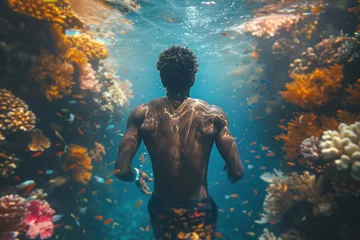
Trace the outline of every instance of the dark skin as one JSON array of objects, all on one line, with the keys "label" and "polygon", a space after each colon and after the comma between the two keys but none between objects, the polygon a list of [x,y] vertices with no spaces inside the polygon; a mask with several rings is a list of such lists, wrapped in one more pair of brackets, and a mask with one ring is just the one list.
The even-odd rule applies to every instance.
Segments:
[{"label": "dark skin", "polygon": [[[154,178],[154,191],[157,196],[169,200],[179,200],[202,199],[208,197],[207,184],[207,169],[211,151],[214,142],[225,162],[229,180],[234,183],[240,180],[245,173],[239,155],[235,139],[230,135],[227,116],[222,109],[199,99],[189,98],[189,91],[178,93],[167,92],[167,97],[154,99],[133,109],[128,119],[126,132],[121,140],[115,169],[120,169],[117,178],[126,181],[134,181],[136,173],[131,166],[132,161],[142,140],[144,141],[152,162]],[[143,193],[152,194],[145,182],[153,180],[146,173],[141,171],[141,178],[136,184]]]}]

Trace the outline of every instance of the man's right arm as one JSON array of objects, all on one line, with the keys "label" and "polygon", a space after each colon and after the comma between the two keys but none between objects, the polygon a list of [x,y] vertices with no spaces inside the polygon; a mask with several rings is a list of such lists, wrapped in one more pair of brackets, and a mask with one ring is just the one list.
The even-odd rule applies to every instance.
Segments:
[{"label": "man's right arm", "polygon": [[238,181],[243,178],[244,174],[244,170],[239,154],[235,139],[232,137],[228,127],[228,121],[227,117],[225,113],[222,109],[218,108],[216,110],[216,115],[214,124],[218,132],[217,133],[215,141],[217,147],[221,155],[225,161],[228,173],[228,177],[231,182],[234,183]]}]

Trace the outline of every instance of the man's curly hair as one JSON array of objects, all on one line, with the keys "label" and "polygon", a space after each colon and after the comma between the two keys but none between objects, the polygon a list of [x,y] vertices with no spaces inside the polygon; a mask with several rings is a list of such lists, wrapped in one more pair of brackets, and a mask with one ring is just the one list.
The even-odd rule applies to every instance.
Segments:
[{"label": "man's curly hair", "polygon": [[195,75],[198,70],[198,65],[196,57],[192,51],[186,47],[182,47],[174,45],[160,53],[159,58],[157,62],[157,68],[160,72],[160,76],[163,86],[171,91],[175,92],[179,92],[184,91],[190,89],[193,85],[195,81]]}]

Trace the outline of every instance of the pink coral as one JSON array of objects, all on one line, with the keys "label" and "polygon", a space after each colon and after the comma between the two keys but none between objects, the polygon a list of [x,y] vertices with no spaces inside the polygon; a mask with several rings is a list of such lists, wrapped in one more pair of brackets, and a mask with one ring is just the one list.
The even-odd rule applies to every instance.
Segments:
[{"label": "pink coral", "polygon": [[317,137],[311,136],[311,137],[304,139],[301,144],[300,149],[302,155],[306,158],[315,160],[319,158],[321,154],[319,146],[319,138]]},{"label": "pink coral", "polygon": [[93,92],[99,92],[100,90],[99,82],[98,81],[95,76],[96,72],[92,69],[91,64],[87,64],[84,69],[80,77],[80,88],[84,90],[89,90]]},{"label": "pink coral", "polygon": [[27,228],[26,236],[31,239],[35,239],[39,234],[40,239],[44,239],[48,238],[52,236],[54,231],[54,226],[53,217],[55,212],[50,206],[47,201],[43,200],[42,201],[38,200],[33,200],[29,202],[28,213],[24,220],[25,225]]}]

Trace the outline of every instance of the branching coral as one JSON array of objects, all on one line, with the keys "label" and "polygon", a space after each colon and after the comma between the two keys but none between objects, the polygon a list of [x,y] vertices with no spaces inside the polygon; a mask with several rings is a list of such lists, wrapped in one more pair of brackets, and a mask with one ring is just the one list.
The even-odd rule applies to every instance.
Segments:
[{"label": "branching coral", "polygon": [[312,73],[308,74],[296,74],[292,73],[291,77],[295,81],[291,83],[286,83],[285,87],[288,90],[280,92],[280,93],[284,99],[288,101],[298,105],[304,108],[310,108],[327,104],[331,98],[331,94],[337,91],[337,89],[341,88],[341,82],[343,79],[343,75],[342,73],[343,67],[339,65],[335,65],[328,68],[319,69],[315,69]]},{"label": "branching coral", "polygon": [[54,230],[54,226],[53,217],[55,212],[50,206],[47,201],[43,200],[33,200],[29,202],[28,209],[28,213],[24,220],[25,225],[27,229],[26,233],[26,237],[32,239],[36,239],[39,234],[40,239],[44,239],[49,238],[53,235]]},{"label": "branching coral", "polygon": [[266,189],[267,193],[264,203],[264,210],[266,213],[261,220],[255,222],[262,224],[267,222],[270,220],[277,221],[281,221],[284,214],[295,204],[299,202],[309,202],[313,207],[313,213],[314,217],[331,215],[335,206],[335,203],[332,195],[328,194],[326,195],[322,195],[321,189],[323,181],[323,177],[321,177],[316,181],[315,175],[310,175],[309,172],[303,172],[302,176],[294,172],[289,176],[278,178],[273,178],[268,188]]},{"label": "branching coral", "polygon": [[321,152],[325,160],[330,160],[334,162],[338,171],[348,171],[351,167],[350,173],[353,178],[360,181],[360,122],[355,122],[354,124],[348,125],[344,123],[341,123],[338,128],[338,131],[332,130],[334,131],[329,130],[324,132],[322,136],[322,140],[320,144]]},{"label": "branching coral", "polygon": [[77,16],[70,6],[68,0],[60,0],[49,2],[42,0],[8,0],[8,4],[10,8],[16,12],[35,18],[61,24],[67,28],[74,28],[76,29],[85,27],[85,25]]},{"label": "branching coral", "polygon": [[99,92],[100,90],[100,86],[98,81],[95,76],[96,72],[92,69],[91,64],[87,64],[82,74],[79,79],[80,83],[80,88],[84,90],[89,90],[93,92]]},{"label": "branching coral", "polygon": [[349,97],[348,95],[347,100],[350,104],[358,105],[356,104],[360,104],[360,79],[359,79],[356,81],[358,82],[353,85],[349,85],[348,88],[345,88],[345,91],[349,93]]},{"label": "branching coral", "polygon": [[74,84],[73,79],[74,67],[70,64],[57,57],[50,54],[46,51],[42,50],[40,55],[37,60],[35,64],[30,71],[30,77],[40,84],[41,90],[45,91],[46,97],[50,102],[54,99],[61,99],[65,95],[71,94],[72,88]]},{"label": "branching coral", "polygon": [[309,47],[305,51],[301,53],[301,57],[300,58],[296,58],[290,65],[289,73],[290,75],[295,74],[302,74],[307,73],[312,71],[318,62],[318,57],[315,53],[313,48]]},{"label": "branching coral", "polygon": [[14,173],[21,163],[21,159],[16,157],[14,154],[8,154],[5,152],[0,152],[0,174],[1,172],[0,178],[5,178]]},{"label": "branching coral", "polygon": [[292,14],[271,14],[269,15],[255,18],[242,24],[230,30],[241,32],[250,32],[253,36],[260,37],[268,37],[266,38],[272,37],[279,33],[280,30],[284,29],[287,31],[289,31],[293,25],[297,23],[300,19],[300,17]]},{"label": "branching coral", "polygon": [[108,90],[102,93],[102,97],[105,101],[107,103],[103,104],[101,103],[102,106],[100,110],[114,112],[115,108],[118,107],[124,107],[124,108],[128,107],[130,103],[129,100],[134,97],[133,96],[132,89],[131,90],[132,85],[130,81],[128,80],[122,82],[117,80],[118,79],[113,79],[110,84],[112,84],[106,88]]},{"label": "branching coral", "polygon": [[50,140],[45,136],[43,134],[41,130],[39,129],[34,129],[31,133],[32,138],[32,142],[28,145],[29,150],[32,151],[43,151],[48,148],[50,148],[51,144]]},{"label": "branching coral", "polygon": [[5,239],[14,240],[18,233],[24,231],[24,225],[23,221],[27,213],[27,203],[25,199],[17,195],[7,195],[0,198],[0,239]]},{"label": "branching coral", "polygon": [[74,47],[75,47],[79,50],[85,53],[89,61],[91,61],[103,59],[107,58],[107,52],[104,44],[95,40],[93,40],[89,35],[83,34],[79,34],[81,35],[76,35],[68,37],[68,39],[72,42],[73,46]]},{"label": "branching coral", "polygon": [[83,184],[87,184],[91,179],[92,175],[92,168],[93,168],[91,164],[92,161],[88,154],[88,150],[84,147],[77,145],[72,144],[67,147],[67,152],[62,161],[61,165],[64,171],[69,171],[71,174],[73,181],[79,182]]},{"label": "branching coral", "polygon": [[263,231],[264,233],[257,239],[260,240],[283,240],[280,238],[278,238],[271,232],[266,228],[264,228]]},{"label": "branching coral", "polygon": [[107,155],[106,154],[105,148],[101,143],[95,142],[95,148],[90,151],[90,157],[96,162],[101,162],[103,160],[103,156]]},{"label": "branching coral", "polygon": [[34,113],[28,109],[28,105],[24,101],[19,98],[15,97],[11,92],[5,89],[0,89],[0,135],[5,135],[5,133],[10,131],[12,132],[16,132],[20,130],[25,131],[30,131],[35,127],[36,117]]}]

